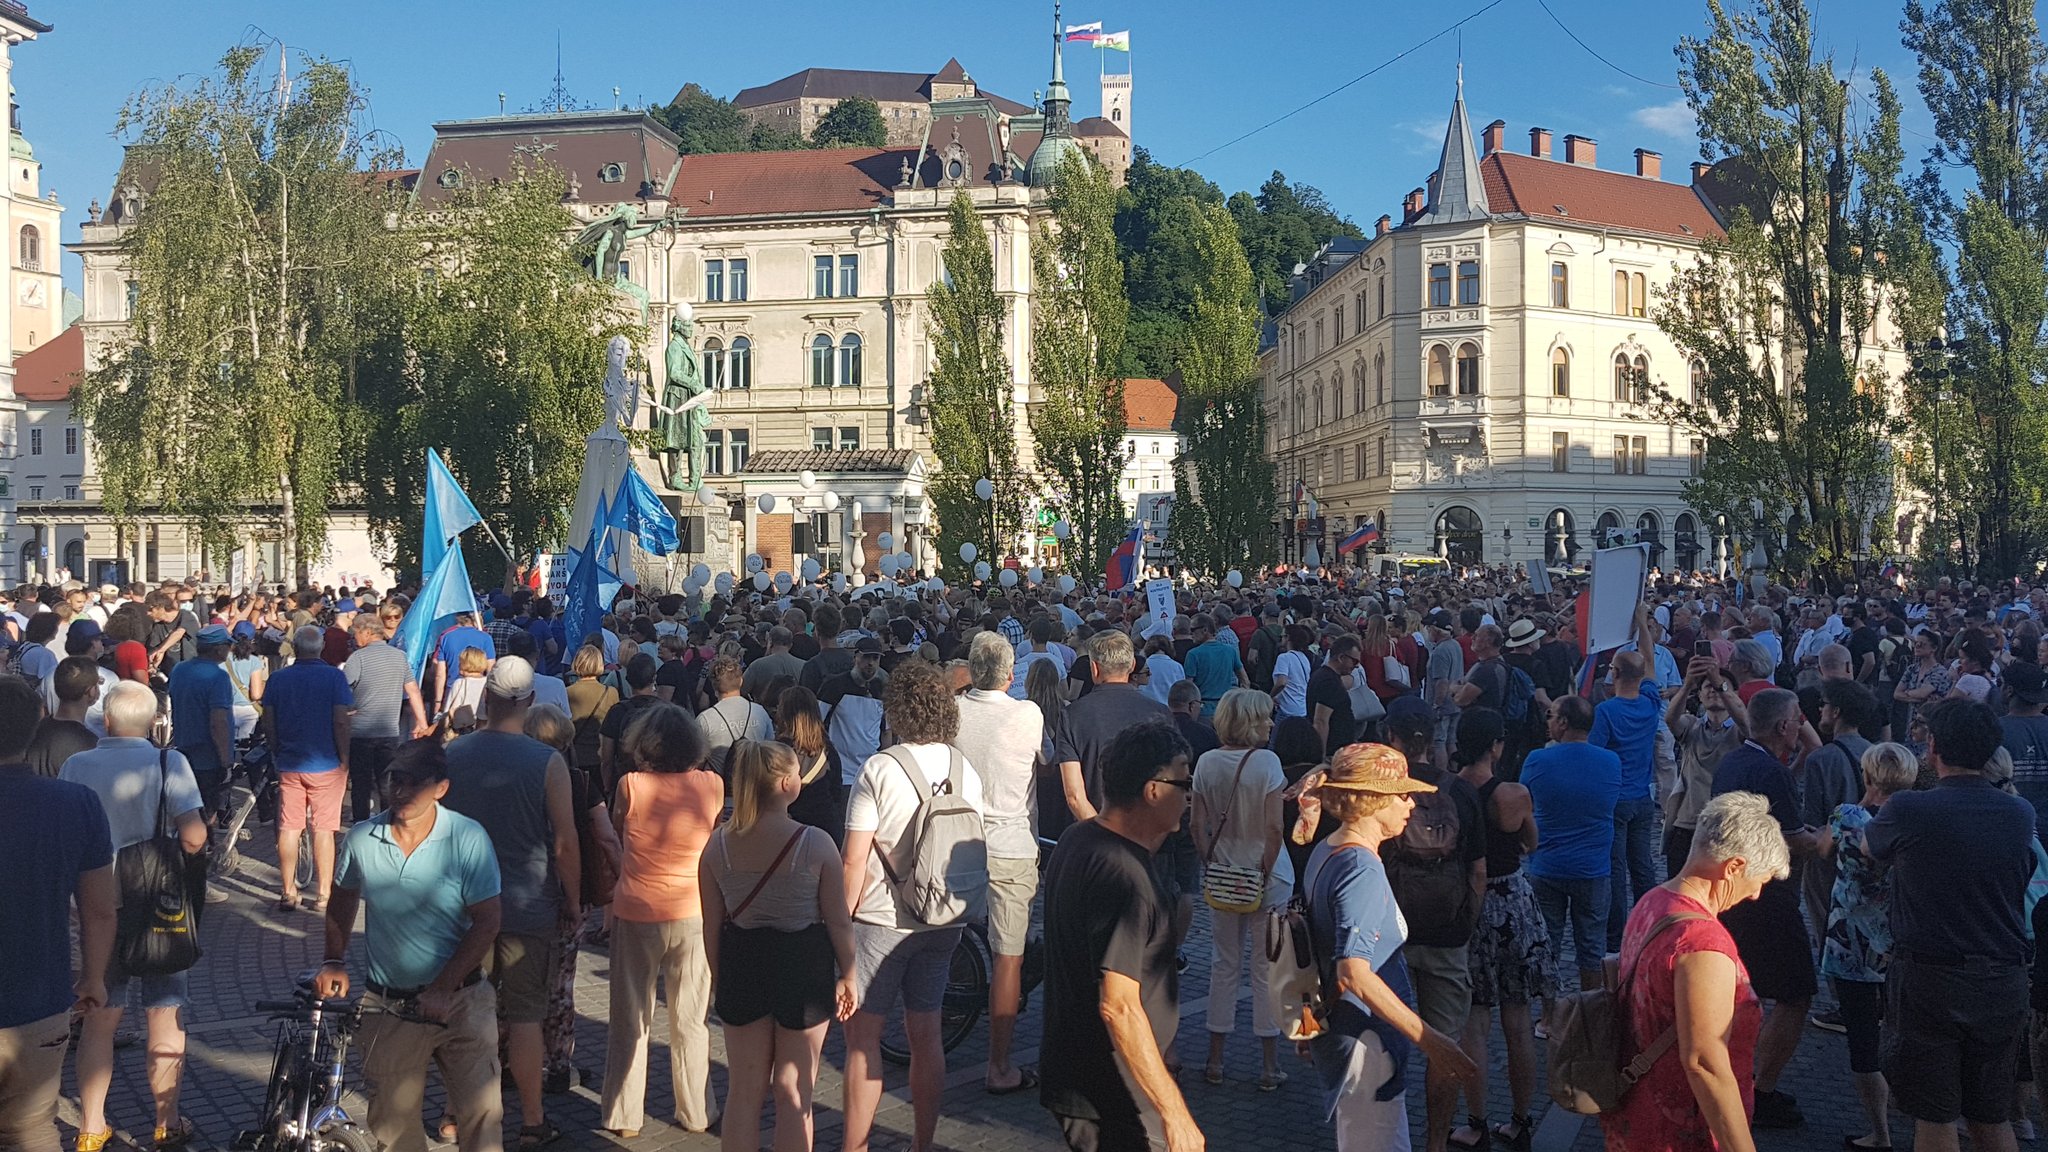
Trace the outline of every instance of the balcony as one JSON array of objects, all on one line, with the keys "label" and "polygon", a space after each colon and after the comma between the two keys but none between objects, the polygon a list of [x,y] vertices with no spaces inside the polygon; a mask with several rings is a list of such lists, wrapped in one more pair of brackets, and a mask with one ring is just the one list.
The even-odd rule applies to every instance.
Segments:
[{"label": "balcony", "polygon": [[1420,328],[1424,331],[1451,328],[1465,328],[1483,326],[1485,322],[1485,307],[1480,305],[1460,305],[1447,307],[1428,307],[1421,311]]},{"label": "balcony", "polygon": [[1469,395],[1425,396],[1420,400],[1417,416],[1423,420],[1451,417],[1483,417],[1488,413],[1487,398],[1483,395]]}]

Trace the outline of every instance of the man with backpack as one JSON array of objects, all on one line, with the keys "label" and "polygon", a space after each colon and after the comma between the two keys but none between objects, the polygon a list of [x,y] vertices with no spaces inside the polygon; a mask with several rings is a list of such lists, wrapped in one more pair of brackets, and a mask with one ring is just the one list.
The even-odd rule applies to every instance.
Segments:
[{"label": "man with backpack", "polygon": [[1276,603],[1269,603],[1263,610],[1263,620],[1247,639],[1245,649],[1245,665],[1252,686],[1264,692],[1272,692],[1274,668],[1285,641],[1281,607]]},{"label": "man with backpack", "polygon": [[900,1000],[911,1053],[910,1080],[914,1113],[912,1152],[925,1152],[932,1147],[945,1080],[945,1055],[940,1036],[940,1011],[952,957],[966,922],[986,916],[988,872],[980,776],[951,743],[957,734],[960,714],[946,679],[937,666],[909,659],[889,678],[883,697],[884,721],[895,742],[863,762],[849,797],[843,850],[848,901],[855,935],[857,1010],[846,1022],[844,1150],[865,1152],[882,1094],[880,1036]]},{"label": "man with backpack", "polygon": [[[1410,776],[1436,787],[1434,791],[1413,793],[1415,808],[1400,836],[1383,846],[1382,854],[1396,903],[1409,929],[1403,951],[1415,992],[1418,1013],[1429,1026],[1450,1037],[1462,1034],[1473,1003],[1468,947],[1486,896],[1486,822],[1477,789],[1456,775],[1431,764],[1429,752],[1435,722],[1433,710],[1417,697],[1403,696],[1390,703],[1386,722],[1392,742],[1408,759]],[[1432,1061],[1425,1082],[1427,1152],[1445,1152],[1459,1082]]]}]

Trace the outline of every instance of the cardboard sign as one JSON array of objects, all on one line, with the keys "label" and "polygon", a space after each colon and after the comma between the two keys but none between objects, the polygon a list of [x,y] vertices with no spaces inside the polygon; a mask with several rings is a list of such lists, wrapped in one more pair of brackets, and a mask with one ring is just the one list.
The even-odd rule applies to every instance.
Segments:
[{"label": "cardboard sign", "polygon": [[1166,633],[1170,633],[1176,609],[1173,580],[1163,578],[1156,578],[1147,581],[1144,587],[1148,602],[1148,618],[1153,629],[1164,625]]},{"label": "cardboard sign", "polygon": [[1596,550],[1592,557],[1586,641],[1588,654],[1615,649],[1635,639],[1636,613],[1642,600],[1649,562],[1648,545],[1638,544],[1623,547]]}]

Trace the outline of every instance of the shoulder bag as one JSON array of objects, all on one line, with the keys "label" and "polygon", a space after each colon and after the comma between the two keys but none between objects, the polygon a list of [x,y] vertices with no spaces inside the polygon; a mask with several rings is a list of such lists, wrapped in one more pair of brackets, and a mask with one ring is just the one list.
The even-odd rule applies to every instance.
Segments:
[{"label": "shoulder bag", "polygon": [[[120,849],[115,862],[122,904],[117,924],[114,961],[127,976],[164,976],[188,970],[202,957],[197,934],[197,904],[188,873],[188,860],[182,841],[167,817],[168,749],[159,749],[159,787],[155,822],[156,836]],[[203,900],[203,883],[197,897]]]},{"label": "shoulder bag", "polygon": [[1240,914],[1255,913],[1262,906],[1266,880],[1266,870],[1256,867],[1213,863],[1214,853],[1226,829],[1248,759],[1255,749],[1249,749],[1241,755],[1235,771],[1231,790],[1232,808],[1225,808],[1203,858],[1204,871],[1202,891],[1205,902],[1216,911]]},{"label": "shoulder bag", "polygon": [[1666,915],[1651,928],[1638,950],[1638,963],[1628,966],[1615,989],[1595,988],[1559,996],[1546,1014],[1549,1033],[1547,1060],[1549,1096],[1561,1107],[1581,1115],[1599,1115],[1619,1109],[1628,1091],[1676,1044],[1676,1022],[1639,1053],[1628,1054],[1630,1028],[1628,1023],[1629,995],[1642,952],[1667,929],[1683,921],[1710,919],[1696,912]]}]

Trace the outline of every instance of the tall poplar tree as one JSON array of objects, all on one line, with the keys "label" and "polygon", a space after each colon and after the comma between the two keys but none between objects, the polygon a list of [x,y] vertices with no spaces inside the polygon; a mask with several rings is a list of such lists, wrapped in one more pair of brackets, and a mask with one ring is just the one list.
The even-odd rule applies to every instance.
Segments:
[{"label": "tall poplar tree", "polygon": [[1265,417],[1256,363],[1259,317],[1255,283],[1231,214],[1223,205],[1183,198],[1174,211],[1183,218],[1178,226],[1194,239],[1201,276],[1192,286],[1193,302],[1185,333],[1177,425],[1186,445],[1174,462],[1176,492],[1168,530],[1175,549],[1186,566],[1216,578],[1234,567],[1253,571],[1272,562],[1275,471],[1265,446]]},{"label": "tall poplar tree", "polygon": [[246,45],[229,51],[208,76],[140,91],[123,108],[115,130],[132,138],[131,164],[147,176],[145,198],[121,248],[135,287],[131,323],[80,386],[76,400],[80,420],[89,428],[107,506],[118,520],[150,507],[191,521],[215,547],[231,540],[231,525],[253,506],[276,506],[283,572],[301,576],[323,547],[328,508],[340,468],[340,419],[349,364],[364,338],[362,322],[395,274],[398,250],[384,222],[390,199],[372,173],[401,164],[402,155],[381,145],[368,126],[365,98],[343,65],[304,57],[286,74],[264,68],[268,52]]},{"label": "tall poplar tree", "polygon": [[1114,229],[1117,193],[1106,172],[1078,149],[1061,158],[1048,204],[1053,217],[1037,231],[1032,247],[1034,268],[1032,366],[1040,396],[1030,420],[1039,472],[1052,490],[1052,499],[1072,529],[1068,545],[1072,565],[1088,572],[1101,572],[1130,519],[1119,490],[1127,458],[1122,357],[1127,313],[1122,262]]},{"label": "tall poplar tree", "polygon": [[2048,135],[2048,59],[2033,4],[2027,0],[1914,0],[1906,5],[1901,32],[1919,61],[1919,89],[1932,115],[1935,137],[1916,193],[1949,259],[1945,265],[1948,386],[1929,373],[1914,390],[1915,478],[1926,489],[1942,489],[1941,517],[1928,534],[1939,562],[1959,546],[1961,560],[1985,577],[2004,578],[2030,569],[2048,541],[2048,400],[2041,391],[2048,364]]},{"label": "tall poplar tree", "polygon": [[[929,487],[939,520],[939,557],[946,570],[957,574],[967,567],[958,558],[960,544],[972,542],[993,567],[1021,529],[1028,492],[1018,462],[1012,371],[1004,350],[1004,307],[996,292],[991,241],[968,191],[960,190],[950,204],[948,237],[942,252],[945,276],[928,289],[928,304],[932,312],[934,360],[927,401],[933,451],[941,467]],[[993,499],[984,503],[975,495],[975,482],[984,477],[993,483]]]},{"label": "tall poplar tree", "polygon": [[1924,326],[1926,243],[1919,219],[1902,183],[1897,98],[1883,71],[1870,73],[1872,116],[1851,117],[1849,79],[1814,44],[1814,24],[1802,0],[1761,0],[1737,15],[1709,0],[1710,32],[1703,38],[1684,38],[1678,48],[1681,84],[1700,126],[1701,156],[1717,165],[1709,180],[1718,201],[1733,210],[1726,236],[1703,239],[1698,259],[1678,272],[1652,308],[1654,319],[1686,355],[1677,380],[1655,382],[1659,413],[1705,443],[1704,472],[1685,487],[1689,504],[1748,524],[1752,499],[1763,502],[1767,522],[1783,526],[1790,550],[1771,559],[1782,568],[1843,571],[1859,549],[1882,545],[1898,463],[1891,450],[1903,427],[1898,389],[1878,359],[1887,343]]}]

